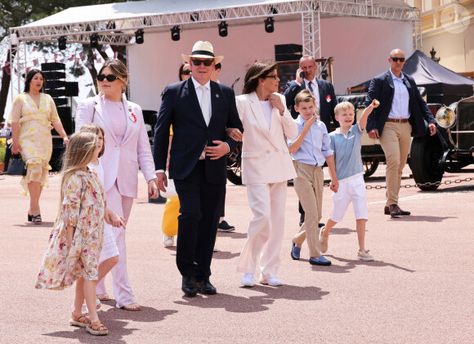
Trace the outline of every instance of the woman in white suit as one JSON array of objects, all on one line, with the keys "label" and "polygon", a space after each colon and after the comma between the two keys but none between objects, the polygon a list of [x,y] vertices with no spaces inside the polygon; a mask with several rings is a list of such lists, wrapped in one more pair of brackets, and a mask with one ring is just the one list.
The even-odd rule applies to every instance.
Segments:
[{"label": "woman in white suit", "polygon": [[297,177],[287,146],[286,140],[295,138],[297,134],[297,128],[286,106],[284,95],[277,93],[279,82],[276,63],[255,62],[248,70],[245,77],[243,94],[237,97],[237,107],[244,129],[242,155],[242,179],[247,188],[247,193],[249,205],[253,213],[253,218],[249,225],[247,239],[240,256],[238,270],[243,273],[241,281],[243,286],[250,287],[254,285],[257,266],[260,266],[261,278],[259,283],[277,286],[282,284],[277,275],[280,260],[279,256],[284,232],[284,218],[287,188],[287,180]]},{"label": "woman in white suit", "polygon": [[[154,163],[142,113],[140,106],[127,100],[123,94],[126,88],[128,77],[127,67],[118,60],[108,60],[100,70],[97,78],[100,91],[99,95],[86,100],[78,106],[75,119],[77,131],[83,124],[93,123],[103,128],[105,135],[105,151],[100,161],[104,171],[104,188],[106,192],[107,206],[127,222],[133,205],[133,199],[137,197],[138,175],[139,168],[141,169],[148,184],[148,192],[151,199],[158,196],[155,180]],[[116,243],[119,251],[119,262],[112,270],[114,295],[117,307],[127,310],[136,311],[141,309],[136,301],[128,277],[126,262],[125,227],[114,229]],[[102,281],[97,287],[97,296],[104,301],[109,299]]]}]

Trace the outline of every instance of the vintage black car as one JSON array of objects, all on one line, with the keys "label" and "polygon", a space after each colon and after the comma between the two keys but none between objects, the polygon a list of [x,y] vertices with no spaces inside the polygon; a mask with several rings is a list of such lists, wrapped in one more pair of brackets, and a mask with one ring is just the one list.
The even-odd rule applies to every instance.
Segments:
[{"label": "vintage black car", "polygon": [[462,168],[474,163],[474,96],[459,101],[449,106],[439,105],[435,116],[437,123],[438,131],[437,135],[431,137],[427,135],[424,137],[413,139],[411,147],[409,163],[415,181],[420,189],[428,191],[437,189],[441,182],[444,172],[461,172]]}]

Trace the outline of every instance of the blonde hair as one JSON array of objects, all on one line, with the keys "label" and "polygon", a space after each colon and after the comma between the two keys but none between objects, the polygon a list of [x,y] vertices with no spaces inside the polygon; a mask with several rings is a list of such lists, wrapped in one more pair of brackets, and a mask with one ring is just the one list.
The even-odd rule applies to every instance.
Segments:
[{"label": "blonde hair", "polygon": [[340,111],[351,110],[352,110],[353,113],[355,110],[355,109],[352,103],[351,103],[347,101],[343,101],[345,102],[338,103],[334,109],[334,113],[337,115]]},{"label": "blonde hair", "polygon": [[63,189],[65,184],[72,175],[79,170],[86,169],[88,164],[92,161],[96,147],[97,147],[98,137],[95,133],[89,132],[81,132],[81,131],[72,135],[66,147],[66,150],[63,157],[62,177],[61,184],[61,202],[64,196]]},{"label": "blonde hair", "polygon": [[[102,134],[103,139],[105,140],[105,135],[103,128],[95,124],[86,124],[82,126],[79,131],[82,132],[88,132],[93,133],[97,135]],[[98,155],[100,158],[103,154],[105,149],[105,142],[104,140],[104,145],[103,143],[102,148]]]}]

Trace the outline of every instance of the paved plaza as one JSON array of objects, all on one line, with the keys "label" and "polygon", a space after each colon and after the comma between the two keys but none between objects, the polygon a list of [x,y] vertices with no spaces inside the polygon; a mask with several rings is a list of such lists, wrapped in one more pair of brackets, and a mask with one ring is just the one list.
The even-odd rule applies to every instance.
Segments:
[{"label": "paved plaza", "polygon": [[[105,303],[98,315],[111,332],[107,337],[97,338],[68,325],[73,299],[73,289],[58,291],[34,290],[34,283],[58,207],[59,175],[53,175],[41,201],[44,225],[38,226],[26,223],[28,199],[19,194],[19,177],[2,175],[0,179],[1,248],[0,259],[0,343],[277,343],[354,344],[439,343],[474,344],[474,180],[440,186],[438,192],[421,192],[415,187],[401,189],[401,206],[412,211],[412,216],[394,220],[383,214],[385,189],[368,189],[369,219],[367,227],[367,246],[376,262],[358,262],[355,227],[351,209],[330,238],[327,257],[333,261],[332,267],[313,267],[307,261],[308,249],[303,245],[301,261],[292,261],[289,254],[292,236],[298,228],[297,197],[292,187],[288,188],[285,237],[281,256],[282,262],[279,276],[286,284],[278,288],[259,285],[248,289],[239,287],[240,276],[236,270],[237,260],[245,239],[251,213],[247,203],[245,187],[228,184],[226,219],[238,228],[235,232],[218,235],[211,279],[218,290],[217,296],[184,298],[180,288],[181,279],[175,265],[175,249],[164,249],[161,240],[161,218],[164,205],[147,203],[145,184],[141,179],[140,191],[127,228],[128,263],[131,280],[138,300],[143,306],[143,312],[131,312],[115,309],[112,303]],[[331,204],[331,191],[325,187],[323,207],[324,220],[329,215]],[[448,174],[444,180],[474,179],[474,169],[466,174]],[[382,165],[367,185],[384,185]],[[414,185],[407,168],[402,184]]]}]

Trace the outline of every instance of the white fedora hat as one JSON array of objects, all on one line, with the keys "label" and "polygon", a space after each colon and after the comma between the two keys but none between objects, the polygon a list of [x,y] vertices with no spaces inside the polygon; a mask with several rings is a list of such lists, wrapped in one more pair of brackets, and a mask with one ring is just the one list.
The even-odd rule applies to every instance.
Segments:
[{"label": "white fedora hat", "polygon": [[215,56],[213,47],[211,43],[207,41],[197,41],[193,46],[192,51],[190,55],[182,54],[182,58],[184,62],[189,62],[191,58],[212,59],[213,59],[216,64],[220,63],[224,58],[224,56]]}]

